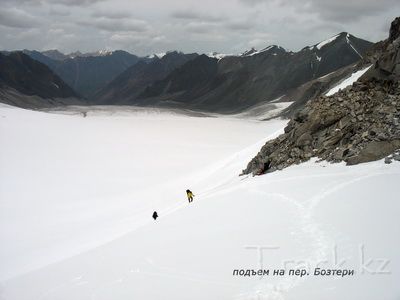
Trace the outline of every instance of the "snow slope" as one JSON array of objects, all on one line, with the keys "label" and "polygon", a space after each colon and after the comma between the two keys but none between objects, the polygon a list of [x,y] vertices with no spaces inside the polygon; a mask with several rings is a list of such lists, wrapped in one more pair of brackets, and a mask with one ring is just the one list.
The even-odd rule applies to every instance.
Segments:
[{"label": "snow slope", "polygon": [[332,88],[324,95],[329,96],[330,96],[343,89],[351,85],[359,79],[364,73],[368,71],[368,69],[372,66],[369,66],[361,70],[354,72],[350,77],[345,79],[341,82]]},{"label": "snow slope", "polygon": [[203,169],[206,165],[218,162],[228,154],[233,153],[257,141],[269,130],[276,131],[282,127],[283,121],[275,121],[273,126],[259,122],[230,119],[195,117],[157,110],[104,110],[96,109],[85,118],[74,109],[66,115],[35,112],[8,107],[1,107],[0,135],[2,142],[0,153],[0,183],[1,213],[0,224],[2,246],[0,250],[1,265],[0,278],[14,276],[81,252],[103,243],[143,225],[154,210],[172,209],[184,203],[186,189],[193,184],[193,175]]},{"label": "snow slope", "polygon": [[[280,133],[286,122],[277,120],[261,122],[228,118],[201,118],[156,111],[141,111],[121,114],[115,111],[110,115],[89,113],[86,119],[78,115],[57,115],[0,107],[1,162],[0,205],[0,241],[5,247],[0,250],[1,276],[0,299],[297,299],[396,299],[400,298],[399,275],[400,228],[398,218],[400,206],[396,191],[400,175],[400,163],[385,164],[381,161],[350,167],[311,162],[260,177],[236,176],[264,142]],[[356,270],[356,276],[344,278],[302,277],[286,276],[248,277],[232,276],[233,269],[280,269],[284,263],[291,268],[303,263],[311,268],[317,264],[328,267],[334,264],[334,249],[339,260],[347,260],[339,267]],[[359,249],[363,245],[366,259],[390,259],[386,267],[390,274],[361,274]],[[188,205],[184,193],[185,188],[191,188],[196,196],[194,202]],[[274,247],[259,256],[256,247]],[[155,208],[161,217],[155,222],[150,217]],[[367,266],[372,270],[378,270],[374,260]]]}]

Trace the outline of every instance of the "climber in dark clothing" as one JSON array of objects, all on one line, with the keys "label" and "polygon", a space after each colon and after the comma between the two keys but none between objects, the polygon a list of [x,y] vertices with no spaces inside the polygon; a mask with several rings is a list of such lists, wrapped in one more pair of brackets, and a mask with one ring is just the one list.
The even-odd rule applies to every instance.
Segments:
[{"label": "climber in dark clothing", "polygon": [[156,211],[155,210],[152,216],[155,221],[158,217],[158,215]]},{"label": "climber in dark clothing", "polygon": [[189,190],[186,190],[186,192],[189,203],[192,202],[193,202],[193,197],[194,197],[193,193]]}]

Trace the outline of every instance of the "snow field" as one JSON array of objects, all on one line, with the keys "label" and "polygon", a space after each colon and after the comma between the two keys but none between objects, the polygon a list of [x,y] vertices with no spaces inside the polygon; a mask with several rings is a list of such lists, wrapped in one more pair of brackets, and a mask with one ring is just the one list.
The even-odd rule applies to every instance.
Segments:
[{"label": "snow field", "polygon": [[[387,165],[380,161],[349,167],[339,164],[317,163],[313,161],[259,177],[237,176],[265,142],[281,133],[286,122],[278,120],[262,122],[229,118],[201,118],[151,111],[108,115],[88,113],[88,117],[50,114],[0,107],[0,136],[4,142],[0,150],[1,175],[0,192],[0,236],[2,247],[0,254],[1,271],[0,298],[9,299],[295,299],[398,299],[400,232],[398,217],[400,210],[396,189],[400,176],[400,163]],[[344,263],[336,267],[356,270],[355,276],[345,278],[308,276],[302,278],[291,276],[243,277],[231,275],[235,269],[263,269],[294,268],[302,264],[312,270],[316,265],[335,268],[335,256]],[[364,247],[366,259],[373,259],[369,267],[377,274],[362,274],[360,259],[360,245]],[[389,260],[387,275],[380,272],[378,258]],[[189,205],[183,193],[189,187],[195,194],[194,202]],[[155,223],[151,218],[152,210],[158,210],[160,217]],[[257,251],[261,247],[274,248],[263,250],[262,260]]]}]

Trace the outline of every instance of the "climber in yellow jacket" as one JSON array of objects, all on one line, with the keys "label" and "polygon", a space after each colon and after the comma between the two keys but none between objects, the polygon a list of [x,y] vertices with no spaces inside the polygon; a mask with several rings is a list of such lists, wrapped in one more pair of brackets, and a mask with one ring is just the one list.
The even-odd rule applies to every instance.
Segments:
[{"label": "climber in yellow jacket", "polygon": [[186,189],[186,192],[189,203],[192,202],[193,202],[193,198],[194,196],[192,192],[188,189],[187,191]]}]

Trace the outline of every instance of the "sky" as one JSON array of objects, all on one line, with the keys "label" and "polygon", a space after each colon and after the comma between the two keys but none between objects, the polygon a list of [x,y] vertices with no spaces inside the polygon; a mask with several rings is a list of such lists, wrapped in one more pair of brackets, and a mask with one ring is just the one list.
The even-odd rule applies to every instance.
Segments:
[{"label": "sky", "polygon": [[273,44],[279,45],[288,50],[297,51],[308,45],[313,45],[340,32],[345,31],[361,38],[375,42],[387,38],[391,20],[400,15],[400,0],[394,0],[221,0],[60,0],[1,0],[0,11],[0,50],[41,50],[57,49],[65,53],[77,51],[86,52],[122,49],[138,55],[145,55],[173,50],[178,50],[188,53],[192,52],[205,53],[213,52],[237,54],[253,47],[260,49]]}]

